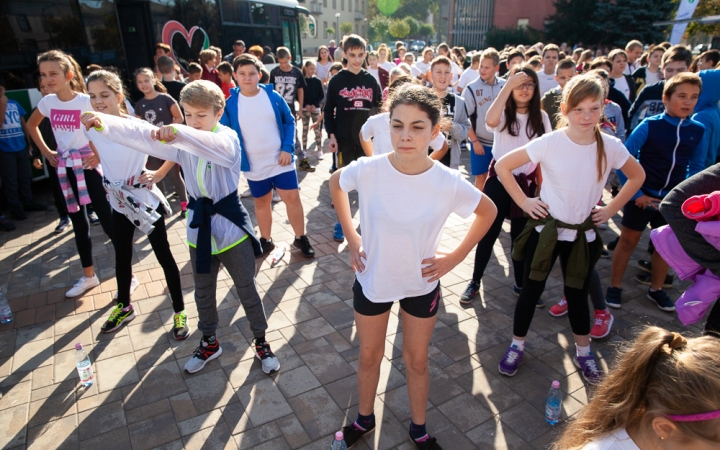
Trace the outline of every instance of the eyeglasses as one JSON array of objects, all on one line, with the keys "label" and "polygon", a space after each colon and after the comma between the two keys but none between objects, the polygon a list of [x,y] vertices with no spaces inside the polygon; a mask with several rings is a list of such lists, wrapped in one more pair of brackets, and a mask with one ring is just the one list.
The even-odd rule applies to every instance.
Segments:
[{"label": "eyeglasses", "polygon": [[535,88],[536,84],[534,83],[525,83],[527,84],[523,84],[514,88],[515,91],[520,91],[524,90],[533,91]]}]

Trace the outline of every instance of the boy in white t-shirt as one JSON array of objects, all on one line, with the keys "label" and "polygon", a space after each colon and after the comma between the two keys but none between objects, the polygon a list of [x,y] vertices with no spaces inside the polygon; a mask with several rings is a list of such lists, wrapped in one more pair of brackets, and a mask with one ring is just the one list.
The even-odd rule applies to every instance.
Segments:
[{"label": "boy in white t-shirt", "polygon": [[480,61],[483,53],[475,52],[471,58],[471,66],[465,70],[459,79],[455,87],[457,94],[462,94],[463,89],[471,82],[478,78],[480,75],[478,70],[480,65]]},{"label": "boy in white t-shirt", "polygon": [[543,70],[542,70],[537,73],[540,87],[540,95],[542,96],[550,90],[558,86],[558,82],[555,77],[556,73],[555,72],[556,66],[559,60],[559,48],[554,44],[549,44],[543,48],[542,55]]},{"label": "boy in white t-shirt", "polygon": [[243,153],[243,168],[250,190],[255,202],[255,211],[260,232],[260,240],[264,255],[270,252],[276,247],[271,238],[272,220],[272,188],[276,189],[280,197],[287,207],[288,218],[295,235],[294,245],[299,248],[305,257],[314,257],[315,253],[305,233],[304,215],[299,193],[299,187],[297,175],[293,160],[295,133],[295,120],[284,98],[273,89],[272,85],[263,85],[259,83],[259,75],[263,64],[252,55],[244,54],[233,60],[234,70],[239,87],[232,89],[221,122],[233,128],[239,136]]}]

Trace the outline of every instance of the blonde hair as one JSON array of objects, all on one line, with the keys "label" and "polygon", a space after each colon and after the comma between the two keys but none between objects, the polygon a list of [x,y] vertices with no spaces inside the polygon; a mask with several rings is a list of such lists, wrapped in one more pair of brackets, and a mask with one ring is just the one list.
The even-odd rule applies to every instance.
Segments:
[{"label": "blonde hair", "polygon": [[[558,128],[570,125],[567,116],[568,112],[576,107],[582,102],[587,99],[596,100],[602,103],[606,97],[605,87],[599,78],[594,74],[586,74],[574,77],[568,82],[563,90],[562,102],[565,106],[565,113],[560,119],[558,123]],[[607,156],[605,152],[603,138],[599,123],[594,128],[597,145],[597,161],[598,181],[602,181],[605,170],[607,166]]]},{"label": "blonde hair", "polygon": [[153,83],[154,89],[155,91],[163,93],[167,93],[167,90],[163,84],[156,77],[154,72],[149,68],[145,67],[139,69],[134,72],[134,78],[137,84],[137,77],[140,75],[145,75],[149,77]]},{"label": "blonde hair", "polygon": [[37,59],[38,66],[39,65],[44,62],[57,62],[64,74],[71,73],[73,76],[69,83],[71,91],[79,93],[86,93],[87,91],[83,78],[81,69],[78,63],[71,55],[67,54],[60,50],[51,50],[39,55]]},{"label": "blonde hair", "polygon": [[180,92],[180,104],[203,108],[212,108],[215,114],[225,107],[225,97],[221,89],[213,82],[206,80],[196,80],[186,85]]},{"label": "blonde hair", "polygon": [[[647,327],[621,355],[616,367],[597,390],[594,397],[569,425],[560,438],[553,446],[553,450],[573,450],[578,449],[608,433],[623,427],[632,427],[644,432],[650,428],[653,418],[703,413],[720,409],[720,340],[714,337],[706,336],[687,340],[679,334],[656,327]],[[674,421],[683,436],[720,444],[720,418],[702,421],[686,422]]]},{"label": "blonde hair", "polygon": [[208,48],[199,52],[199,56],[198,56],[200,63],[204,64],[215,59],[217,55],[215,51]]},{"label": "blonde hair", "polygon": [[87,78],[88,87],[91,82],[98,81],[102,82],[113,92],[122,96],[122,98],[118,105],[121,112],[128,115],[128,111],[125,100],[128,97],[125,92],[123,84],[118,75],[109,71],[100,69],[93,72]]}]

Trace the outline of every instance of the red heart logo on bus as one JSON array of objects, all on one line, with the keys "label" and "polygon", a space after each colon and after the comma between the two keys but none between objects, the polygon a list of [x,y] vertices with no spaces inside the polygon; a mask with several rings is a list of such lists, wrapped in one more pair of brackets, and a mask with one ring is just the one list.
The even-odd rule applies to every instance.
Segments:
[{"label": "red heart logo on bus", "polygon": [[[192,39],[196,31],[202,32],[204,39],[202,49],[204,50],[210,47],[209,38],[205,30],[197,26],[193,26],[189,31],[180,23],[174,20],[172,20],[165,23],[162,32],[162,42],[172,48],[172,40],[175,34],[179,34],[184,38],[188,45],[188,47],[191,47]],[[178,65],[182,67],[175,54],[174,50],[171,50],[172,57]]]}]

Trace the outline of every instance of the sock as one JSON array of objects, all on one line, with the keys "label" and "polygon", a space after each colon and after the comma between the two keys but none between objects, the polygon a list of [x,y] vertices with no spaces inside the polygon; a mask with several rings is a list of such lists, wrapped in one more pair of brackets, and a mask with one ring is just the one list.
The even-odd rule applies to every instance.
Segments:
[{"label": "sock", "polygon": [[211,335],[213,336],[203,336],[203,341],[204,341],[209,345],[211,346],[216,344],[216,339],[215,335]]},{"label": "sock", "polygon": [[511,346],[516,348],[517,350],[524,351],[524,340],[516,340],[514,337],[512,340]]},{"label": "sock", "polygon": [[589,356],[591,352],[590,347],[590,346],[583,347],[576,344],[576,353],[578,357],[584,357]]},{"label": "sock", "polygon": [[418,425],[411,421],[409,432],[412,439],[416,442],[422,442],[428,440],[429,436],[426,430],[426,424]]},{"label": "sock", "polygon": [[374,412],[369,415],[365,416],[359,413],[357,418],[353,425],[361,431],[366,431],[375,427],[375,417]]},{"label": "sock", "polygon": [[263,343],[266,342],[266,338],[264,334],[263,336],[259,337],[255,337],[255,345],[258,345]]},{"label": "sock", "polygon": [[649,288],[650,292],[657,292],[662,290],[662,288],[661,288],[657,290],[653,290],[651,287],[650,290]]}]

